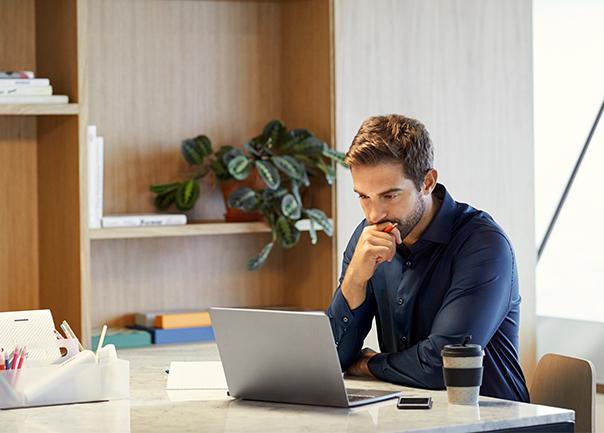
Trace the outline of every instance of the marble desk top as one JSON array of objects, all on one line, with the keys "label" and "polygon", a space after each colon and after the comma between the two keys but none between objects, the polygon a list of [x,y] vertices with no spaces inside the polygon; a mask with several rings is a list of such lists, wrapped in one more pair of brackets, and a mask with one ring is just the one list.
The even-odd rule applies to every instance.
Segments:
[{"label": "marble desk top", "polygon": [[481,397],[478,407],[448,405],[445,391],[431,391],[401,387],[377,381],[346,381],[348,387],[402,390],[406,396],[432,396],[434,407],[430,410],[397,410],[394,400],[348,409],[231,400],[223,391],[165,391],[167,376],[164,370],[169,367],[170,361],[214,361],[220,359],[215,344],[192,344],[188,345],[151,346],[147,348],[120,350],[119,357],[130,361],[131,381],[131,399],[127,400],[0,411],[0,433],[20,433],[145,432],[222,432],[226,433],[285,432],[341,433],[380,432],[417,432],[422,431],[464,433],[570,421],[574,421],[574,411]]}]

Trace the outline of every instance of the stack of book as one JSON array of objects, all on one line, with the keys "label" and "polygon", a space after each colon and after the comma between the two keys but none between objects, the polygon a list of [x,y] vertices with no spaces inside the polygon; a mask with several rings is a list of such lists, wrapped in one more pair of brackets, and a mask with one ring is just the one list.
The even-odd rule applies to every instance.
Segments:
[{"label": "stack of book", "polygon": [[153,344],[182,343],[189,342],[205,342],[214,341],[214,334],[209,313],[208,311],[199,311],[181,310],[179,311],[171,311],[140,313],[135,314],[135,322],[134,329],[143,330],[149,332]]},{"label": "stack of book", "polygon": [[48,78],[35,78],[33,71],[0,71],[0,104],[39,104],[68,103],[68,97],[64,95],[53,95],[53,89]]}]

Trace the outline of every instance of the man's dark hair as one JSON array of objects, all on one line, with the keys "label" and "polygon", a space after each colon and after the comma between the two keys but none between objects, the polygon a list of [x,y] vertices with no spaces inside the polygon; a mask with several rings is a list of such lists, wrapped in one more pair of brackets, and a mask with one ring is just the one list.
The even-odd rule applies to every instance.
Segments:
[{"label": "man's dark hair", "polygon": [[428,132],[422,123],[414,119],[395,114],[371,117],[363,122],[352,143],[346,155],[345,161],[348,166],[376,165],[382,163],[397,163],[401,164],[406,177],[413,181],[417,188],[421,189],[425,175],[433,167],[433,146]]}]

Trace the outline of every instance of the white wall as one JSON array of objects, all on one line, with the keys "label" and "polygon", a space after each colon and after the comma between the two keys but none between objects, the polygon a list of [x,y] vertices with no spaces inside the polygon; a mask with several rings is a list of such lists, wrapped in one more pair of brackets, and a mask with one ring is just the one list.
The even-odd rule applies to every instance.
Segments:
[{"label": "white wall", "polygon": [[[336,146],[339,150],[346,151],[362,121],[371,115],[397,113],[414,117],[426,124],[435,144],[436,164],[441,179],[456,200],[467,202],[490,213],[504,228],[512,240],[517,254],[522,298],[521,355],[524,370],[530,375],[535,363],[535,291],[534,276],[535,254],[534,215],[531,1],[521,0],[335,0],[335,15]],[[351,183],[350,175],[344,171],[339,173],[337,196],[338,225],[337,230],[338,253],[340,258],[351,233],[362,217]]]}]

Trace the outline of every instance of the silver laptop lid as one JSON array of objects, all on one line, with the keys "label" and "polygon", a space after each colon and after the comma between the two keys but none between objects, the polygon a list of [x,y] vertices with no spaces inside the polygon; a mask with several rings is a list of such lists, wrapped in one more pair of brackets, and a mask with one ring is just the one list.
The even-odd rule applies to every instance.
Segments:
[{"label": "silver laptop lid", "polygon": [[221,308],[210,308],[212,323],[229,390],[230,396],[246,399],[343,407],[348,407],[348,401],[335,344],[327,316],[321,312],[310,312]]}]

